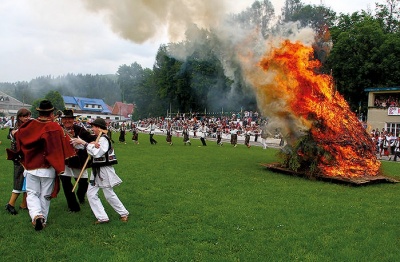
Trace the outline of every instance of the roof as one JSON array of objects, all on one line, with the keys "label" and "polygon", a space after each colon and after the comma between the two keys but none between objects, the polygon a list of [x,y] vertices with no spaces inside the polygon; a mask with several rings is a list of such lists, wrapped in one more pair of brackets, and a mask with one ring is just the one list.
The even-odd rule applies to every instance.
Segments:
[{"label": "roof", "polygon": [[134,105],[132,104],[128,104],[120,102],[116,102],[112,110],[112,114],[123,116],[126,118],[130,118],[130,115],[132,115],[134,110]]},{"label": "roof", "polygon": [[[78,97],[66,96],[62,96],[65,104],[72,104],[77,106],[80,110],[90,112],[94,112],[107,114],[111,114],[111,111],[106,103],[101,99],[92,98]],[[84,107],[87,106],[89,107]]]},{"label": "roof", "polygon": [[24,103],[5,93],[1,91],[0,92],[0,112],[2,112],[8,114],[14,114],[21,108],[25,108],[29,109],[31,106],[30,104]]},{"label": "roof", "polygon": [[379,87],[367,88],[363,90],[366,92],[371,92],[388,91],[400,91],[400,86],[396,86],[394,87]]}]

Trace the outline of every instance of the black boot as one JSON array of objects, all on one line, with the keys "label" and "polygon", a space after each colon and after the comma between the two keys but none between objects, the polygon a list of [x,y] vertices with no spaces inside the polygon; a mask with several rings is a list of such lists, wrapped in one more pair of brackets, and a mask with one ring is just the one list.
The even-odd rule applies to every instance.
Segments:
[{"label": "black boot", "polygon": [[14,206],[13,206],[9,204],[8,203],[5,207],[5,208],[11,215],[15,215],[19,213],[15,210]]}]

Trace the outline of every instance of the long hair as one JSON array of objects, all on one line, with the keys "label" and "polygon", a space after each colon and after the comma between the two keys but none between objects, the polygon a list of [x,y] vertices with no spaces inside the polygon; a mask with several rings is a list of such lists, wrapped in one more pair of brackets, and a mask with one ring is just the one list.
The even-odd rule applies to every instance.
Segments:
[{"label": "long hair", "polygon": [[20,117],[31,116],[31,111],[25,108],[22,108],[17,111],[16,119],[17,117],[16,128],[17,128],[23,123],[20,119]]}]

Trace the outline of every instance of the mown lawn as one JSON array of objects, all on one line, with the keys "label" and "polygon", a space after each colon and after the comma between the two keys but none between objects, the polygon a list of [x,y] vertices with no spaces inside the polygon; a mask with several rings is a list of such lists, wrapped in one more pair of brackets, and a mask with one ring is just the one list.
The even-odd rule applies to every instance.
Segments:
[{"label": "mown lawn", "polygon": [[[192,140],[192,146],[183,146],[182,138],[173,137],[174,145],[169,147],[163,136],[156,136],[158,145],[150,145],[147,134],[139,134],[140,145],[133,144],[128,133],[127,144],[114,143],[119,164],[115,168],[124,182],[114,189],[131,214],[128,223],[119,222],[118,216],[103,199],[104,204],[111,220],[109,224],[93,225],[95,219],[87,203],[79,213],[68,213],[63,193],[52,200],[48,225],[43,231],[37,232],[32,228],[28,214],[25,210],[14,216],[9,215],[4,209],[12,191],[12,162],[5,160],[5,148],[10,144],[6,137],[7,130],[0,130],[0,166],[0,202],[4,206],[0,216],[0,252],[4,261],[295,261],[400,261],[400,204],[399,184],[379,184],[359,187],[316,181],[274,173],[265,169],[259,164],[277,161],[276,149],[264,150],[260,147],[247,148],[243,145],[234,148],[227,144],[220,147],[210,140],[207,147],[202,147],[199,140]],[[386,174],[400,179],[400,163],[384,162],[383,169]]]}]

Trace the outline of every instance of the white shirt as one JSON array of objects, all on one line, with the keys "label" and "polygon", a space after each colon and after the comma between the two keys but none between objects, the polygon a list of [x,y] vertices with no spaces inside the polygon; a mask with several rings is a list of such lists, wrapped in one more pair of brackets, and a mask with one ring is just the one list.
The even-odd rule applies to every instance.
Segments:
[{"label": "white shirt", "polygon": [[16,123],[16,119],[15,118],[13,122],[12,119],[9,119],[4,126],[4,127],[8,127],[12,128],[15,127]]}]

